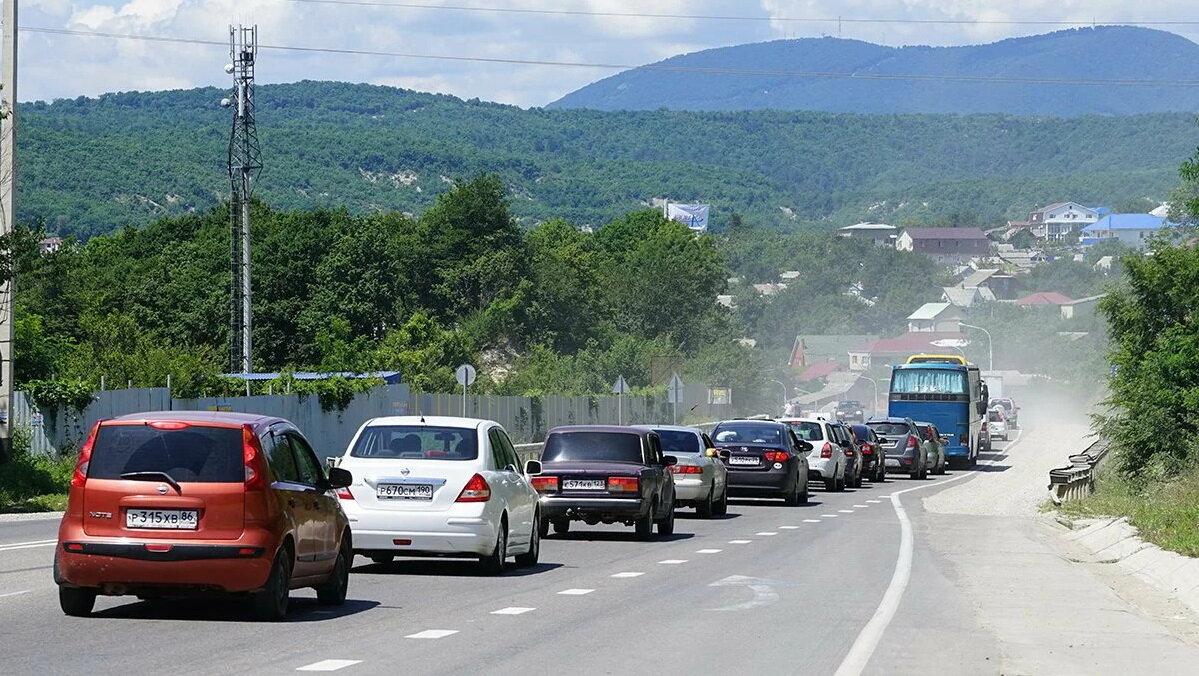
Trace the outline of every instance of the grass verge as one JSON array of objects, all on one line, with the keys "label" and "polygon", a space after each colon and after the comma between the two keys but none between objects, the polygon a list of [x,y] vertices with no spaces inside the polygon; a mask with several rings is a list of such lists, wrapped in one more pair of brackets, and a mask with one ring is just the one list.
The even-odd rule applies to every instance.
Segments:
[{"label": "grass verge", "polygon": [[1150,486],[1142,490],[1131,485],[1115,472],[1107,471],[1100,474],[1093,494],[1085,499],[1065,503],[1059,508],[1064,515],[1079,518],[1108,517],[1127,517],[1143,539],[1168,550],[1192,557],[1199,557],[1199,468],[1170,482]]},{"label": "grass verge", "polygon": [[8,462],[0,465],[0,513],[58,511],[65,508],[68,487],[75,465],[75,458],[70,455],[58,458],[31,455],[27,452],[19,452]]}]

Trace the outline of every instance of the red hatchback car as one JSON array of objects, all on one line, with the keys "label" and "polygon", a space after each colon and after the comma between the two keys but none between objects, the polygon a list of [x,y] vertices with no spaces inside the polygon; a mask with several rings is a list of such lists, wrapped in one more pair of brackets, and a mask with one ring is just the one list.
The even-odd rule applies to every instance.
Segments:
[{"label": "red hatchback car", "polygon": [[67,508],[60,527],[53,572],[64,614],[78,616],[91,614],[97,595],[135,595],[146,598],[210,592],[248,594],[259,619],[276,621],[286,615],[290,588],[314,587],[322,604],[337,605],[344,602],[353,555],[348,522],[333,491],[351,484],[350,472],[334,468],[327,475],[309,443],[294,425],[280,418],[230,412],[161,412],[128,415],[96,423],[83,445],[70,488]]}]

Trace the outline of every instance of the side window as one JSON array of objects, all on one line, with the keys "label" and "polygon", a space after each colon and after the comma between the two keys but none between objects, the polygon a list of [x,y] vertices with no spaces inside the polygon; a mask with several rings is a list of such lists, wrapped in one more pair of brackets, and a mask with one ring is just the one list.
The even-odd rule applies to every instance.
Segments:
[{"label": "side window", "polygon": [[647,436],[647,460],[649,464],[661,464],[662,455],[659,438],[656,434],[651,434]]},{"label": "side window", "polygon": [[522,465],[519,457],[508,435],[501,429],[497,428],[495,431],[502,445],[503,453],[505,460],[505,466],[510,465],[516,469],[517,473],[523,473]]},{"label": "side window", "polygon": [[496,427],[489,430],[488,437],[491,461],[494,469],[501,472],[507,464],[503,450],[503,444],[500,438],[499,431]]},{"label": "side window", "polygon": [[268,434],[262,439],[263,447],[267,454],[268,463],[276,481],[296,483],[300,481],[300,476],[291,447],[286,436],[279,434]]},{"label": "side window", "polygon": [[325,474],[312,449],[305,439],[294,433],[288,433],[287,436],[294,452],[301,483],[311,486],[319,486],[325,479]]},{"label": "side window", "polygon": [[708,434],[702,434],[705,449],[714,448],[715,444]]}]

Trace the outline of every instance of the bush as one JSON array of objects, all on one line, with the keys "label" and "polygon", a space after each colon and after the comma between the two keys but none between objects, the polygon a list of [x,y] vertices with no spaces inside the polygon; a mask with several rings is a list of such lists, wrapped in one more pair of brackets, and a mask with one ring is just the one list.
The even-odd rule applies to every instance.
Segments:
[{"label": "bush", "polygon": [[70,454],[59,457],[36,455],[29,451],[29,430],[14,429],[13,456],[8,463],[0,464],[0,511],[20,510],[59,505],[60,501],[45,501],[43,497],[61,495],[67,492],[76,462],[75,456]]}]

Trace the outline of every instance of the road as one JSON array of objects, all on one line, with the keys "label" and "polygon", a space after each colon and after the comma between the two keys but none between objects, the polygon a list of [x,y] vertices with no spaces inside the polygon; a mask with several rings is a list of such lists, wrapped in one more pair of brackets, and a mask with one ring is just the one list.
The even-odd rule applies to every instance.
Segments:
[{"label": "road", "polygon": [[[649,543],[635,541],[629,528],[587,527],[545,540],[539,567],[491,578],[477,576],[470,562],[404,559],[386,567],[358,558],[346,606],[331,611],[318,607],[311,591],[295,592],[289,622],[254,624],[239,602],[202,600],[140,602],[130,598],[101,598],[93,618],[68,618],[60,614],[49,571],[55,520],[0,523],[0,631],[4,674],[127,674],[131,673],[282,674],[305,668],[343,673],[512,674],[561,670],[581,674],[635,673],[874,674],[1125,673],[1149,658],[1157,673],[1187,673],[1199,660],[1199,648],[1133,609],[1086,570],[1072,574],[1081,615],[1019,592],[1024,579],[1072,567],[1021,527],[980,516],[925,512],[923,498],[1000,480],[1029,439],[998,445],[982,469],[919,481],[896,476],[884,484],[838,493],[814,492],[811,505],[791,508],[767,501],[734,501],[726,518],[708,521],[680,517],[674,537]],[[1100,610],[1133,618],[1089,626]],[[1129,657],[1108,656],[1103,645],[1118,645]],[[1092,637],[1069,644],[1066,629]],[[977,564],[985,579],[969,574]]]}]

